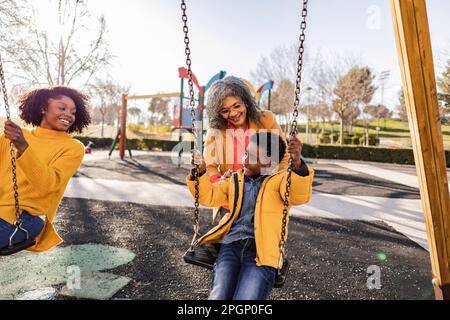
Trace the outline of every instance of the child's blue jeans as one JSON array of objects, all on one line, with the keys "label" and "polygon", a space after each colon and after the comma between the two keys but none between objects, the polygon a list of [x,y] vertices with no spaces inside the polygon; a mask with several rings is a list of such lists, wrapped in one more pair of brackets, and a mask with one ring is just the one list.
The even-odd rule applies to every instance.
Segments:
[{"label": "child's blue jeans", "polygon": [[264,266],[257,266],[255,261],[256,257],[256,247],[254,239],[247,239],[233,242],[229,244],[222,244],[219,254],[214,267],[212,287],[209,298],[211,300],[266,300],[272,290],[277,272],[275,268]]},{"label": "child's blue jeans", "polygon": [[[44,227],[45,222],[39,217],[33,216],[27,213],[24,213],[20,216],[23,222],[22,227],[28,231],[30,239],[34,239],[40,234]],[[9,244],[9,239],[15,230],[15,226],[1,219],[0,220],[0,249],[7,247]],[[26,235],[24,231],[20,230],[15,234],[13,240],[13,244],[20,243],[26,239]]]}]

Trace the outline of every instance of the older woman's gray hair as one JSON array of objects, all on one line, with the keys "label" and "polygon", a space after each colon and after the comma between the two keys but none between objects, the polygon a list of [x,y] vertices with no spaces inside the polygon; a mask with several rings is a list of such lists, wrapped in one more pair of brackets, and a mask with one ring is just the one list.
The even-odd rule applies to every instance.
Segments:
[{"label": "older woman's gray hair", "polygon": [[249,119],[259,123],[260,121],[261,111],[257,105],[255,100],[250,90],[243,80],[233,76],[229,76],[214,83],[210,89],[208,96],[207,107],[207,112],[209,120],[209,128],[220,129],[226,128],[227,122],[220,113],[223,102],[227,97],[235,96],[241,98],[245,105],[247,110],[247,115]]}]

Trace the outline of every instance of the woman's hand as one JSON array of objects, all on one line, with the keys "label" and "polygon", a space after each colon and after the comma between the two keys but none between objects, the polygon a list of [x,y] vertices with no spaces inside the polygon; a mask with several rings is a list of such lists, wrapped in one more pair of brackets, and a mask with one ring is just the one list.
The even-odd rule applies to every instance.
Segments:
[{"label": "woman's hand", "polygon": [[19,155],[22,155],[28,147],[28,144],[24,136],[21,128],[13,122],[9,120],[8,119],[5,123],[4,134],[5,132],[5,137],[11,141],[14,145],[18,151]]},{"label": "woman's hand", "polygon": [[197,150],[192,150],[191,157],[191,163],[194,167],[194,165],[198,165],[198,171],[200,175],[204,173],[206,170],[206,164],[203,159],[202,154]]},{"label": "woman's hand", "polygon": [[294,167],[298,167],[297,168],[301,166],[301,154],[303,143],[302,145],[301,141],[296,137],[289,136],[287,140],[288,140],[288,151],[291,155],[292,156],[293,162]]}]

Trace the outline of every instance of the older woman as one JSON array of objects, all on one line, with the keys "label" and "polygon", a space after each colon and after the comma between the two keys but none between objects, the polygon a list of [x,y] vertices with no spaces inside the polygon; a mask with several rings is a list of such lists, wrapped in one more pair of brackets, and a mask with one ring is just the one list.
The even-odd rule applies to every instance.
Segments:
[{"label": "older woman", "polygon": [[[236,171],[243,168],[242,159],[249,142],[250,133],[254,133],[263,130],[271,131],[281,136],[285,139],[284,134],[271,111],[263,111],[259,109],[255,100],[246,84],[237,77],[231,76],[216,82],[211,88],[208,96],[207,111],[209,122],[209,127],[205,145],[204,156],[207,167],[207,172],[212,182],[216,182],[229,177],[231,172]],[[282,167],[286,167],[288,160],[287,152],[281,164]]]},{"label": "older woman", "polygon": [[[243,168],[243,158],[247,147],[249,143],[249,138],[251,134],[264,130],[270,131],[280,136],[285,140],[284,134],[277,122],[272,112],[260,110],[251,92],[245,83],[237,77],[230,76],[214,83],[208,95],[207,108],[207,112],[209,120],[209,127],[206,140],[204,154],[204,158],[207,168],[207,173],[213,183],[221,180],[228,179],[232,173]],[[288,163],[288,154],[286,153],[280,164],[280,168],[286,168]],[[213,220],[217,219],[218,210],[214,210]]]}]

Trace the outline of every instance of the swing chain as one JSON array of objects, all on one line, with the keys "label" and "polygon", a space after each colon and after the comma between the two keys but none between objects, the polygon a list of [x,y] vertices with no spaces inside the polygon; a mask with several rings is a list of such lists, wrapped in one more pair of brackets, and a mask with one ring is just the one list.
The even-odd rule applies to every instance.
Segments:
[{"label": "swing chain", "polygon": [[[18,191],[17,175],[16,168],[16,162],[14,146],[12,142],[10,142],[10,152],[12,172],[13,186],[14,195],[15,209],[16,220],[15,224],[21,226],[22,222],[20,218],[19,196]],[[6,113],[7,120],[11,120],[9,101],[6,86],[2,59],[0,54],[0,75],[1,89],[5,105]]]},{"label": "swing chain", "polygon": [[[297,137],[297,120],[299,113],[302,73],[305,49],[304,44],[306,38],[305,31],[307,26],[306,21],[308,10],[307,11],[308,0],[303,0],[301,27],[301,31],[299,39],[299,43],[296,80],[295,98],[293,115],[293,119],[291,124],[290,137]],[[286,231],[291,185],[291,178],[294,159],[290,153],[289,158],[289,164],[287,170],[286,188],[284,196],[284,204],[280,245],[279,272],[281,271],[281,267],[283,263],[285,255],[285,245]]]},{"label": "swing chain", "polygon": [[[187,21],[186,6],[185,0],[181,0],[181,5],[183,26],[185,49],[187,70],[189,91],[189,95],[190,99],[189,104],[191,108],[190,117],[191,115],[191,121],[192,131],[194,139],[194,151],[198,150],[198,140],[196,124],[195,103],[193,80],[192,63],[190,56],[191,52],[189,45],[190,41],[188,31]],[[199,223],[199,178],[198,169],[199,165],[194,163],[195,190],[194,217],[194,235],[191,244],[191,249],[193,249],[196,239],[199,235],[200,228]],[[180,106],[181,109],[184,106]]]}]

